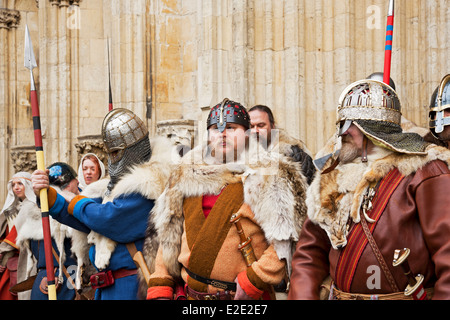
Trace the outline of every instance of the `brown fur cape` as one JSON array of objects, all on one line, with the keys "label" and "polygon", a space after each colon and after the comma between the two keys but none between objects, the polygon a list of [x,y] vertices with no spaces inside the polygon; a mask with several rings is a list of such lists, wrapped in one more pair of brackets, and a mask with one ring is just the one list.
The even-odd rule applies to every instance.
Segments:
[{"label": "brown fur cape", "polygon": [[286,259],[286,263],[290,272],[291,259],[306,213],[305,199],[306,195],[306,182],[300,168],[300,164],[291,161],[277,152],[268,152],[258,146],[251,138],[249,151],[245,154],[246,161],[216,165],[208,164],[208,156],[204,156],[206,149],[199,146],[184,156],[182,163],[172,173],[167,186],[156,202],[149,223],[149,235],[146,239],[144,246],[144,254],[148,261],[155,256],[158,249],[158,245],[162,247],[164,264],[172,277],[180,278],[180,266],[177,260],[181,249],[181,242],[184,221],[183,206],[185,198],[200,196],[204,194],[218,194],[225,185],[243,181],[244,197],[244,202],[248,204],[255,216],[256,221],[261,227],[269,244],[273,244],[279,259]]}]

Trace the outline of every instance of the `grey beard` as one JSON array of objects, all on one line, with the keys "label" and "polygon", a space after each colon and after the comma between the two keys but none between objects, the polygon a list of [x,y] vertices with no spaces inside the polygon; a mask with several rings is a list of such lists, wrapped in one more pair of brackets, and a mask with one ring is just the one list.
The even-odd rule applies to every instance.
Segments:
[{"label": "grey beard", "polygon": [[349,163],[351,162],[359,156],[361,155],[361,154],[360,150],[348,142],[343,142],[342,145],[339,155],[339,159],[342,164]]},{"label": "grey beard", "polygon": [[112,163],[108,156],[108,170],[110,177],[110,181],[108,185],[106,194],[109,195],[115,185],[126,173],[130,172],[132,167],[145,162],[149,160],[151,156],[151,148],[150,143],[148,137],[134,145],[130,147],[125,149],[122,157],[117,163]]}]

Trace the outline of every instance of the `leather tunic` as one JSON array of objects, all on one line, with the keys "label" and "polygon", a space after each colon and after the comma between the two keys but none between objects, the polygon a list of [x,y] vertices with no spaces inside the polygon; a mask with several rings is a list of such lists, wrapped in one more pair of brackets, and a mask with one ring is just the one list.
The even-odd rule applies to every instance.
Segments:
[{"label": "leather tunic", "polygon": [[[392,267],[394,249],[410,248],[411,252],[408,261],[414,274],[422,274],[425,278],[423,283],[425,288],[434,287],[435,291],[432,299],[450,299],[450,197],[448,193],[450,189],[450,170],[444,162],[435,160],[403,179],[391,196],[373,232],[373,236],[400,290],[406,288],[407,280],[400,267]],[[308,219],[303,227],[294,255],[292,264],[293,270],[288,299],[318,299],[320,286],[325,278],[329,275],[333,281],[336,275],[336,269],[341,249],[333,249],[325,231]],[[393,292],[370,246],[366,245],[357,264],[350,289],[350,293],[375,294],[385,294]],[[375,267],[379,267],[379,282],[377,288],[367,284],[374,275]]]}]

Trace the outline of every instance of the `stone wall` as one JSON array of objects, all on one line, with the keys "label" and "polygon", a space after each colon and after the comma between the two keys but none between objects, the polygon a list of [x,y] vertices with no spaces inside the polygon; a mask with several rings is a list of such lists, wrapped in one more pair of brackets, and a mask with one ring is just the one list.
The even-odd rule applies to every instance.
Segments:
[{"label": "stone wall", "polygon": [[[100,148],[101,140],[86,141],[85,137],[99,137],[102,119],[108,110],[108,84],[110,78],[114,107],[130,108],[146,121],[152,135],[159,133],[176,137],[182,143],[199,142],[209,108],[227,97],[250,107],[256,104],[266,104],[272,108],[278,125],[304,142],[314,154],[334,132],[337,100],[342,90],[349,84],[383,68],[385,29],[388,0],[65,0],[0,0],[0,158],[0,202],[4,201],[6,183],[16,170],[33,170],[33,149],[34,143],[29,92],[30,72],[22,66],[25,25],[29,27],[38,66],[33,72],[39,93],[45,162],[66,161],[76,168],[82,152],[93,146]],[[427,125],[427,108],[432,92],[444,75],[450,72],[450,0],[396,0],[392,76],[402,103],[404,116],[422,126]]]}]

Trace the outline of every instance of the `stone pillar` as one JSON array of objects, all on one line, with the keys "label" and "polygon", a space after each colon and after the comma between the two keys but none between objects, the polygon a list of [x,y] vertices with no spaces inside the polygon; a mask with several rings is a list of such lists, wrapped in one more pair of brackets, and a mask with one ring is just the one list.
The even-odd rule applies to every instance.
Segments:
[{"label": "stone pillar", "polygon": [[[142,119],[147,122],[147,126],[151,129],[152,125],[150,120],[151,116],[147,111],[148,90],[147,89],[148,84],[146,72],[148,72],[147,59],[148,32],[147,15],[150,4],[149,0],[130,1],[126,0],[120,0],[109,3],[105,8],[110,15],[104,17],[105,37],[111,39],[110,45],[111,59],[111,79],[114,107],[131,109],[134,112]],[[107,76],[103,79],[107,84]],[[104,58],[106,63],[107,57],[105,54]]]},{"label": "stone pillar", "polygon": [[3,199],[7,192],[6,185],[12,174],[14,173],[8,148],[16,141],[11,135],[15,132],[14,125],[17,114],[14,110],[16,104],[14,103],[16,95],[14,83],[16,77],[15,72],[16,58],[16,47],[15,36],[16,29],[19,24],[21,16],[19,11],[11,9],[0,8],[0,41],[2,48],[0,51],[0,147],[0,159],[2,159],[0,167],[0,199]]}]

